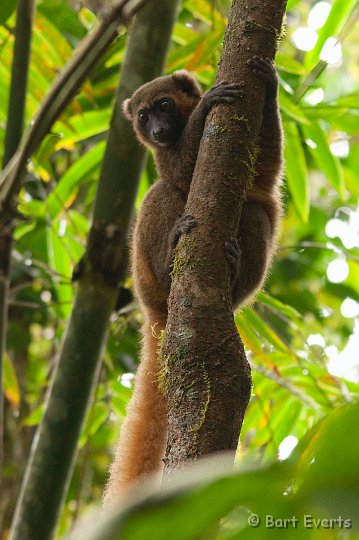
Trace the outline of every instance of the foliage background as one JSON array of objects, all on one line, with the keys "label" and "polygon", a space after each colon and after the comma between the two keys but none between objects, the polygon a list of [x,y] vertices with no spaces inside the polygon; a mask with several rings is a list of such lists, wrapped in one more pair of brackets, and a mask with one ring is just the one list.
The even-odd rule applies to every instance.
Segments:
[{"label": "foliage background", "polygon": [[[328,452],[331,447],[332,464],[320,460],[324,446],[316,447],[320,477],[328,479],[327,494],[336,489],[359,474],[353,456],[359,445],[359,437],[351,427],[355,414],[344,406],[357,398],[359,334],[358,315],[359,290],[358,129],[358,29],[354,26],[358,3],[351,0],[333,0],[329,15],[321,27],[314,30],[314,8],[324,11],[323,2],[288,0],[287,28],[276,59],[281,82],[280,101],[286,136],[286,175],[283,193],[286,207],[278,254],[264,292],[260,293],[257,303],[235,315],[253,368],[253,394],[244,424],[238,460],[240,471],[249,466],[257,469],[246,481],[254,485],[258,474],[258,493],[267,488],[273,493],[283,471],[278,462],[298,439],[302,441],[290,458],[297,472],[286,472],[286,480],[307,475],[301,496],[318,511],[306,486],[311,478],[308,457],[315,432]],[[115,41],[31,160],[20,197],[20,210],[30,219],[16,227],[5,379],[6,408],[5,455],[6,496],[1,509],[5,535],[35,428],[41,419],[44,398],[73,299],[72,270],[83,254],[118,74],[123,59],[126,36],[122,35]],[[141,315],[134,302],[126,311],[112,316],[110,336],[93,402],[79,444],[79,455],[60,524],[59,536],[65,534],[85,510],[99,504],[111,454],[131,391],[130,385],[137,361]],[[40,0],[37,5],[30,66],[26,119],[29,125],[57,72],[71,56],[74,47],[93,25],[96,16],[81,4],[72,8],[63,0]],[[176,23],[166,71],[184,68],[194,71],[205,89],[213,83],[228,12],[229,1],[184,0]],[[0,16],[0,152],[3,148],[12,57],[15,16],[8,1]],[[220,537],[229,538],[241,531],[241,539],[255,530],[243,529],[243,511],[228,518]],[[142,176],[136,203],[137,208],[156,175],[151,155]],[[337,458],[339,440],[346,464],[353,464],[347,475]],[[325,69],[316,78],[309,75],[318,64]],[[327,39],[336,37],[339,44],[331,51]],[[310,31],[318,34],[317,43],[310,46]],[[326,474],[332,468],[336,471],[331,485]],[[302,51],[301,31],[310,50]],[[329,65],[322,64],[323,50],[328,54]],[[245,504],[238,494],[237,502],[252,509],[250,501]],[[353,490],[351,502],[358,501],[358,492]],[[264,496],[262,510],[271,506]],[[226,485],[223,492],[231,493],[231,486]],[[350,432],[350,444],[345,443]]]}]

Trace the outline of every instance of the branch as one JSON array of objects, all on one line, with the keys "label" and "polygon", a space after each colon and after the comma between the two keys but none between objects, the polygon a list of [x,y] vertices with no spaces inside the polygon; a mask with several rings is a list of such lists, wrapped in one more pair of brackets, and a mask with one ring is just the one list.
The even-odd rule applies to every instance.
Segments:
[{"label": "branch", "polygon": [[319,404],[304,392],[300,389],[293,385],[290,381],[279,375],[275,372],[271,370],[265,368],[259,365],[251,363],[251,365],[253,370],[261,374],[271,380],[275,382],[280,386],[284,388],[289,392],[296,397],[306,405],[314,410],[318,411],[322,409]]},{"label": "branch", "polygon": [[32,27],[34,12],[34,1],[20,0],[17,9],[14,50],[12,66],[12,70],[7,120],[7,127],[5,137],[3,162],[5,166],[10,160],[16,151],[22,135],[23,130],[27,85],[29,60],[32,31]]},{"label": "branch", "polygon": [[359,258],[354,255],[347,249],[343,247],[340,247],[330,243],[325,244],[317,242],[307,241],[303,241],[296,244],[290,245],[283,245],[280,247],[280,251],[284,251],[290,249],[295,249],[310,248],[323,250],[330,251],[334,253],[343,255],[354,262],[359,264]]}]

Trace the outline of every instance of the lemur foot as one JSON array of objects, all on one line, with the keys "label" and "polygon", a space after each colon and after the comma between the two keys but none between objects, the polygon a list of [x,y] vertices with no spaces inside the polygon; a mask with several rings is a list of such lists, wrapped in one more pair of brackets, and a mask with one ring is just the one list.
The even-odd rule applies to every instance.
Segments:
[{"label": "lemur foot", "polygon": [[272,99],[277,96],[278,88],[278,77],[273,61],[268,58],[265,58],[254,55],[252,59],[247,60],[247,64],[252,68],[254,75],[261,79],[265,81],[266,85],[267,94],[267,98]]},{"label": "lemur foot", "polygon": [[197,221],[194,217],[190,215],[184,214],[177,220],[172,230],[171,237],[171,242],[172,248],[175,248],[180,238],[183,234],[187,234],[197,225]]},{"label": "lemur foot", "polygon": [[232,288],[239,277],[240,270],[241,250],[237,238],[233,238],[229,241],[225,241],[225,246],[227,259],[230,267],[231,282]]},{"label": "lemur foot", "polygon": [[215,85],[207,92],[203,95],[202,100],[205,100],[206,104],[210,107],[222,103],[229,102],[233,102],[237,99],[243,97],[243,83],[236,83],[220,82]]}]

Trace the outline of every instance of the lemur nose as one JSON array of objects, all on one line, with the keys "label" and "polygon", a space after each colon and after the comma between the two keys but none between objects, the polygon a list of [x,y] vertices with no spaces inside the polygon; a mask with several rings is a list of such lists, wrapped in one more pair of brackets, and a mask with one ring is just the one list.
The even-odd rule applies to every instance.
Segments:
[{"label": "lemur nose", "polygon": [[153,130],[153,134],[154,138],[158,138],[163,132],[164,131],[163,127],[158,127]]}]

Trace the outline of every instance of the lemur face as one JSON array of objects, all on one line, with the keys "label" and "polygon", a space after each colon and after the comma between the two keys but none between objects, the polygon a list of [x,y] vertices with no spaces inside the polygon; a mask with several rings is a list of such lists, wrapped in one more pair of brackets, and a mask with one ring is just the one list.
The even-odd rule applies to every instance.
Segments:
[{"label": "lemur face", "polygon": [[125,116],[133,122],[133,126],[137,136],[144,145],[156,148],[169,146],[173,145],[180,136],[189,116],[200,100],[201,90],[197,82],[191,74],[185,71],[179,71],[167,76],[161,77],[144,85],[134,93],[132,97],[124,101],[123,110]]},{"label": "lemur face", "polygon": [[160,146],[166,146],[174,144],[181,132],[184,126],[181,116],[178,111],[178,107],[174,98],[165,95],[146,106],[141,106],[137,112],[134,120],[136,127],[136,131],[140,133],[142,140],[149,145]]}]

